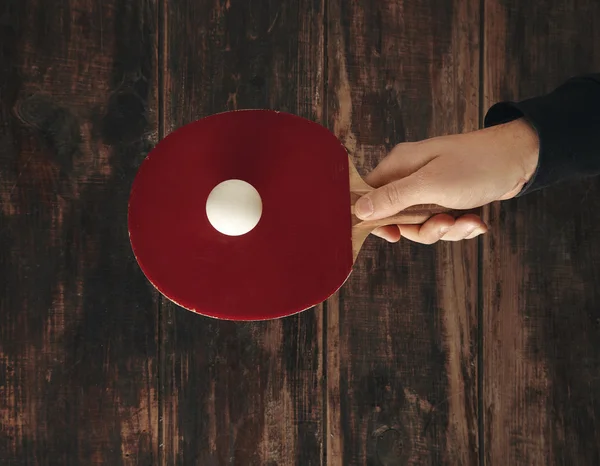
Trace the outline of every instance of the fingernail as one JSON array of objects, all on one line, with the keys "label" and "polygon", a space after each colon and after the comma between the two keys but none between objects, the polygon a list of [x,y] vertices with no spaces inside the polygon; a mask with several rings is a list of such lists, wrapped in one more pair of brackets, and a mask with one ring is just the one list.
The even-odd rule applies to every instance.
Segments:
[{"label": "fingernail", "polygon": [[363,197],[359,199],[356,203],[354,207],[355,215],[362,218],[367,218],[373,214],[373,206],[372,201],[368,198]]},{"label": "fingernail", "polygon": [[465,239],[472,239],[477,237],[478,236],[487,232],[487,229],[480,227],[478,227],[471,232],[466,235]]}]

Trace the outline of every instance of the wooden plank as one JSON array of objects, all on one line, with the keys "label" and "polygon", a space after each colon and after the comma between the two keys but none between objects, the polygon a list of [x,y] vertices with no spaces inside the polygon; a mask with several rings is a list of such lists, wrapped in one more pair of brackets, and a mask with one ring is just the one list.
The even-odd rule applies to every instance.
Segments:
[{"label": "wooden plank", "polygon": [[0,464],[122,465],[155,464],[158,450],[157,359],[157,297],[139,270],[130,249],[127,231],[127,198],[136,167],[156,138],[155,57],[156,10],[151,2],[65,0],[54,2],[9,0],[0,4],[0,451]]},{"label": "wooden plank", "polygon": [[[477,355],[477,243],[473,241],[435,247],[419,246],[403,241],[398,247],[371,237],[365,245],[353,273],[339,295],[327,302],[327,458],[330,465],[478,464],[476,367]],[[397,143],[474,129],[478,126],[479,2],[470,0],[436,0],[421,2],[388,0],[373,2],[330,0],[328,12],[328,121],[337,136],[345,143],[362,173],[369,171]]]},{"label": "wooden plank", "polygon": [[[600,273],[600,216],[600,186],[596,179],[556,187],[496,206],[490,211],[491,232],[484,239],[484,407],[486,464],[549,465],[559,464],[596,465],[600,463],[600,405],[597,395],[600,390],[600,294],[597,286]],[[514,0],[487,0],[485,10],[485,96],[488,106],[499,100],[522,99],[548,92],[572,75],[598,71],[600,67],[600,27],[600,3],[594,0],[556,0],[545,2],[525,2]]]},{"label": "wooden plank", "polygon": [[[165,451],[164,464],[307,465],[322,464],[322,376],[322,310],[318,308],[284,319],[267,322],[235,323],[205,318],[163,302],[165,367],[163,393],[165,426],[162,441]],[[165,126],[168,132],[197,118],[226,110],[246,108],[270,108],[295,113],[319,122],[323,117],[323,4],[319,1],[257,2],[176,0],[171,2],[167,11],[166,78],[167,84]]]}]

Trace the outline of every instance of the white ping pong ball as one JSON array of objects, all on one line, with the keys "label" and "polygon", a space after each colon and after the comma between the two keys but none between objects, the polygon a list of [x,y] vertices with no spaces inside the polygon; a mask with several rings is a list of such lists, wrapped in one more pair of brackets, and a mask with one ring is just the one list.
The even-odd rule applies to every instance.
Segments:
[{"label": "white ping pong ball", "polygon": [[211,225],[218,231],[223,234],[230,236],[238,236],[246,234],[256,227],[262,215],[262,200],[257,190],[250,184],[242,180],[236,179],[232,179],[221,182],[210,193],[206,202],[206,214]]}]

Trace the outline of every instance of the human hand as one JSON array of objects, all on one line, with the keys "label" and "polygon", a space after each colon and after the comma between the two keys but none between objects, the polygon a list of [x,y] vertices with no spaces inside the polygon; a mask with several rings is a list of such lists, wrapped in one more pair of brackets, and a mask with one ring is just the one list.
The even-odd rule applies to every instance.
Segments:
[{"label": "human hand", "polygon": [[[397,213],[411,206],[421,204],[436,204],[447,208],[464,210],[479,207],[495,201],[509,199],[517,195],[536,170],[539,151],[539,140],[536,132],[527,121],[521,118],[508,123],[468,133],[438,137],[414,143],[403,143],[396,146],[364,180],[376,189],[362,197],[355,205],[355,215],[362,220],[377,220]],[[439,240],[454,241],[473,238],[487,231],[487,227],[478,215],[466,214],[456,219],[447,214],[439,214],[431,218],[422,225],[390,225],[376,229],[373,233],[391,242],[397,242],[401,236],[418,243],[433,244]]]}]

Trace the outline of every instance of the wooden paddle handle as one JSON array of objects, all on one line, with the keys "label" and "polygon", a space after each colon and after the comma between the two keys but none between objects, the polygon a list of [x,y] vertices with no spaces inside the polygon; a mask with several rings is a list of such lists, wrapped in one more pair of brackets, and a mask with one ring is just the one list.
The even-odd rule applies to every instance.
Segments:
[{"label": "wooden paddle handle", "polygon": [[430,218],[438,214],[445,213],[455,217],[469,213],[469,211],[459,211],[447,208],[437,205],[432,204],[430,205],[419,205],[410,207],[392,216],[377,220],[369,221],[370,220],[360,221],[361,227],[373,229],[382,226],[396,224],[423,224]]}]

